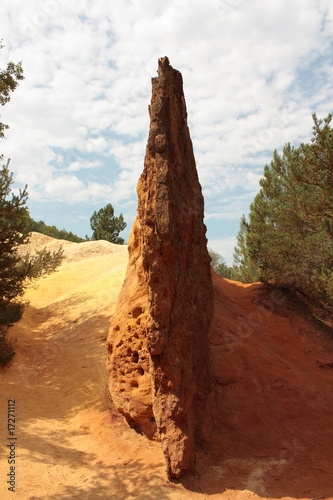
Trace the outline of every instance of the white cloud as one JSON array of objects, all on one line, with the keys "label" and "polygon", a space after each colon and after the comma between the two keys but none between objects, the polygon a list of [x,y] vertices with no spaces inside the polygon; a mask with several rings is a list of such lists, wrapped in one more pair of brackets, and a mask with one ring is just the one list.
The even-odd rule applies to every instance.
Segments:
[{"label": "white cloud", "polygon": [[76,172],[85,169],[89,169],[100,166],[99,165],[99,162],[95,161],[80,161],[76,160],[69,164],[66,170],[69,172]]},{"label": "white cloud", "polygon": [[[333,100],[331,51],[333,7],[329,0],[251,0],[173,0],[163,3],[150,0],[107,0],[71,2],[63,0],[15,0],[0,7],[5,48],[0,55],[4,60],[22,60],[26,78],[15,92],[11,102],[1,110],[2,120],[12,126],[2,146],[2,152],[11,158],[18,183],[29,183],[30,201],[52,200],[67,204],[97,198],[124,204],[133,199],[136,183],[142,167],[148,130],[148,107],[151,90],[150,78],[156,75],[157,57],[168,55],[173,66],[182,72],[190,126],[200,178],[208,204],[217,204],[210,213],[238,213],[238,208],[228,210],[220,195],[241,191],[248,203],[256,190],[264,164],[269,162],[272,150],[288,142],[296,143],[309,138],[311,131],[311,112],[316,111],[322,116],[332,110]],[[111,182],[91,182],[91,170],[109,156],[116,162],[117,171]],[[231,207],[240,207],[235,193]],[[61,170],[53,165],[62,158]]]}]

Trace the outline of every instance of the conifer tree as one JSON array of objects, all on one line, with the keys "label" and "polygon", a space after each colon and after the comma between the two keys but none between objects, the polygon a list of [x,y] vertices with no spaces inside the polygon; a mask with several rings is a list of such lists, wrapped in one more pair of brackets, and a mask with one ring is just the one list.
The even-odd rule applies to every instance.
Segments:
[{"label": "conifer tree", "polygon": [[[28,196],[27,186],[16,195],[12,191],[13,175],[9,170],[9,160],[0,170],[0,365],[6,365],[14,355],[14,349],[7,335],[9,326],[20,319],[23,311],[23,305],[20,299],[29,280],[54,271],[62,261],[62,250],[53,253],[43,250],[31,255],[19,251],[28,241],[28,210],[26,206]],[[10,93],[14,91],[19,81],[23,79],[23,72],[21,63],[15,64],[11,62],[4,71],[0,71],[0,104],[5,105],[10,99]],[[0,122],[0,137],[4,137],[4,131],[9,126]],[[0,42],[0,49],[4,46]],[[4,157],[0,155],[0,162]]]},{"label": "conifer tree", "polygon": [[11,192],[11,186],[13,182],[13,176],[8,167],[9,162],[0,169],[0,365],[8,362],[14,354],[13,348],[7,337],[8,327],[20,319],[23,311],[23,305],[20,299],[28,282],[41,276],[53,272],[61,263],[63,255],[62,248],[55,252],[50,252],[44,249],[32,255],[22,252],[23,245],[28,242],[29,233],[27,226],[27,217],[28,211],[26,205],[28,195],[26,186],[17,196]]},{"label": "conifer tree", "polygon": [[233,266],[231,269],[231,278],[234,280],[243,282],[248,283],[256,281],[259,279],[258,272],[258,266],[255,265],[250,258],[248,252],[247,241],[247,237],[249,229],[249,225],[246,220],[244,214],[241,218],[240,227],[237,237],[237,244],[234,250],[233,257],[234,261]]},{"label": "conifer tree", "polygon": [[314,113],[313,136],[309,144],[301,144],[297,149],[286,143],[281,155],[275,150],[271,163],[265,167],[263,177],[260,182],[261,188],[250,207],[248,223],[244,217],[238,239],[238,244],[235,250],[235,268],[240,275],[267,282],[271,280],[282,286],[298,288],[302,292],[318,297],[333,300],[333,131],[330,125],[333,116],[329,115],[323,120],[319,120]]},{"label": "conifer tree", "polygon": [[114,210],[113,206],[109,203],[103,208],[98,211],[94,211],[94,212],[90,220],[91,229],[93,230],[92,240],[105,240],[113,243],[120,244],[124,244],[124,239],[119,237],[119,233],[125,229],[127,225],[123,218],[123,214],[120,214],[117,218],[114,214]]}]

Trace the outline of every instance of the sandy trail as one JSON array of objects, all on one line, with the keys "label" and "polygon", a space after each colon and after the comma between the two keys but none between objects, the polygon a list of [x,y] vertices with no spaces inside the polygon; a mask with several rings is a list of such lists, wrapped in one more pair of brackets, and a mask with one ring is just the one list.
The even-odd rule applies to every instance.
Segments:
[{"label": "sandy trail", "polygon": [[[16,400],[17,472],[16,493],[8,491],[5,476],[9,470],[7,462],[9,449],[2,445],[0,457],[1,483],[1,498],[43,499],[78,498],[170,498],[165,494],[164,461],[158,445],[150,442],[127,427],[115,412],[110,412],[106,389],[105,358],[105,340],[113,307],[123,280],[127,262],[127,248],[94,241],[80,246],[65,243],[67,258],[58,272],[40,281],[27,291],[25,298],[30,301],[23,318],[12,330],[11,335],[17,338],[17,353],[11,367],[0,374],[1,392],[0,430],[3,444],[7,437],[7,399]],[[35,247],[44,246],[54,247],[54,241],[43,237],[33,243]]]},{"label": "sandy trail", "polygon": [[[28,289],[25,298],[30,301],[22,319],[12,330],[11,336],[18,339],[15,360],[9,368],[1,373],[0,432],[2,443],[0,450],[0,498],[45,499],[169,499],[296,499],[333,498],[333,455],[331,443],[333,420],[333,346],[331,338],[290,308],[284,295],[262,295],[262,287],[257,285],[245,286],[215,277],[215,312],[210,338],[212,348],[215,388],[203,427],[208,446],[199,456],[197,473],[171,484],[165,478],[164,460],[159,446],[130,429],[112,407],[106,392],[105,341],[113,308],[123,280],[127,263],[127,248],[103,242],[90,242],[79,244],[64,242],[66,259],[58,271]],[[7,402],[10,398],[16,400],[16,460],[16,494],[7,490],[6,475],[9,471],[8,459]],[[60,242],[36,234],[31,246],[55,248]]]}]

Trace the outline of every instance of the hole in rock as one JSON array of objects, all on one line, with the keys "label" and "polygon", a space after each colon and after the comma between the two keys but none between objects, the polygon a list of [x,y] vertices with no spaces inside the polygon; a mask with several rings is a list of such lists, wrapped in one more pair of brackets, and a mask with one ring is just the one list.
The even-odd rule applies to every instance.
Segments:
[{"label": "hole in rock", "polygon": [[130,383],[130,386],[134,388],[138,388],[139,386],[138,382],[134,380],[133,379]]},{"label": "hole in rock", "polygon": [[139,355],[137,351],[134,351],[132,354],[132,359],[133,363],[138,363],[139,359]]},{"label": "hole in rock", "polygon": [[131,332],[131,327],[129,324],[127,327],[128,332]]},{"label": "hole in rock", "polygon": [[134,318],[138,318],[143,312],[142,308],[140,307],[135,307],[132,312],[133,319]]},{"label": "hole in rock", "polygon": [[139,368],[138,369],[138,374],[142,376],[143,374],[144,376],[144,371],[141,367]]},{"label": "hole in rock", "polygon": [[113,330],[115,332],[119,331],[120,329],[119,325],[118,325],[114,327]]}]

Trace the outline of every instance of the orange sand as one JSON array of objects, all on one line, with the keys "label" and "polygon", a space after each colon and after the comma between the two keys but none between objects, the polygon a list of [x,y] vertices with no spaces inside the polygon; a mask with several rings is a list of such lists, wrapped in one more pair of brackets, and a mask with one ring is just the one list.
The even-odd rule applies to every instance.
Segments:
[{"label": "orange sand", "polygon": [[[127,263],[127,248],[104,242],[71,243],[63,242],[67,257],[57,273],[39,280],[27,290],[25,297],[30,302],[21,321],[11,329],[11,336],[17,339],[16,356],[11,366],[0,374],[0,433],[2,445],[0,449],[0,497],[28,499],[157,499],[292,499],[333,498],[333,453],[332,449],[333,405],[333,342],[312,323],[292,311],[283,295],[261,295],[262,285],[245,285],[214,277],[216,293],[214,321],[210,332],[216,388],[203,428],[210,452],[199,454],[198,471],[175,483],[169,483],[165,477],[163,456],[158,443],[151,442],[131,429],[115,411],[107,397],[105,365],[105,341],[113,308],[123,280]],[[7,399],[16,399],[17,472],[16,493],[8,492],[5,475],[9,472],[7,441]],[[60,242],[41,235],[35,235],[30,248],[56,247]]]}]

